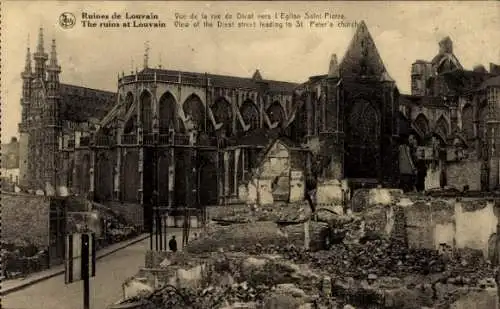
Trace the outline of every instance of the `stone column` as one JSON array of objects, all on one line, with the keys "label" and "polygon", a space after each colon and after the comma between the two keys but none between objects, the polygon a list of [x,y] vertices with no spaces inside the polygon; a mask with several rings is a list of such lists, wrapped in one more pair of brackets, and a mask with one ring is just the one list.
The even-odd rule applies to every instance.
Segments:
[{"label": "stone column", "polygon": [[89,187],[88,198],[89,200],[93,200],[94,199],[95,189],[95,176],[96,156],[96,151],[94,150],[91,151],[90,160],[90,169],[89,174],[90,180]]},{"label": "stone column", "polygon": [[234,152],[234,175],[233,173],[234,180],[234,184],[233,195],[237,196],[238,194],[238,177],[239,161],[241,150],[242,149],[235,149]]},{"label": "stone column", "polygon": [[239,111],[239,103],[238,99],[237,90],[231,90],[231,100],[232,118],[232,130],[234,135],[237,131],[237,125],[238,119],[237,114]]},{"label": "stone column", "polygon": [[175,148],[171,147],[169,148],[168,167],[168,207],[173,207],[174,202],[175,182]]},{"label": "stone column", "polygon": [[229,185],[230,178],[229,171],[229,161],[230,155],[229,151],[224,151],[223,155],[224,173],[224,192],[223,194],[225,201],[230,194]]},{"label": "stone column", "polygon": [[138,156],[139,158],[138,167],[139,179],[138,200],[141,205],[145,204],[144,203],[143,196],[144,181],[143,176],[144,162],[144,154],[143,139],[142,124],[140,124],[137,130],[137,137],[139,148],[139,152]]}]

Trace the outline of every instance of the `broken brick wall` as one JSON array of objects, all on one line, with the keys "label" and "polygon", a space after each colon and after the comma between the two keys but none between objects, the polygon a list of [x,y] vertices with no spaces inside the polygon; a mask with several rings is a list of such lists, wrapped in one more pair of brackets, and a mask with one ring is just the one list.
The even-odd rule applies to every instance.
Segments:
[{"label": "broken brick wall", "polygon": [[469,186],[469,190],[474,191],[481,191],[481,161],[470,161],[464,161],[451,163],[446,166],[446,174],[447,186],[462,190],[465,186]]},{"label": "broken brick wall", "polygon": [[494,209],[495,205],[493,201],[474,199],[462,201],[456,204],[455,218],[456,226],[455,242],[457,248],[467,248],[481,250],[486,255],[488,251],[488,241],[492,235],[496,233],[496,227],[498,220]]},{"label": "broken brick wall", "polygon": [[41,247],[45,247],[49,245],[49,226],[50,200],[44,196],[39,196],[19,194],[13,194],[2,192],[2,219],[1,240],[7,243],[17,243],[25,240],[32,244]]},{"label": "broken brick wall", "polygon": [[488,252],[489,240],[496,231],[496,227],[498,220],[497,216],[494,210],[494,202],[490,202],[483,199],[471,199],[457,202],[453,199],[430,199],[426,200],[415,201],[413,205],[405,207],[406,230],[410,247],[418,248],[439,249],[440,244],[446,244],[452,247],[460,249],[471,249],[480,250],[486,255]]}]

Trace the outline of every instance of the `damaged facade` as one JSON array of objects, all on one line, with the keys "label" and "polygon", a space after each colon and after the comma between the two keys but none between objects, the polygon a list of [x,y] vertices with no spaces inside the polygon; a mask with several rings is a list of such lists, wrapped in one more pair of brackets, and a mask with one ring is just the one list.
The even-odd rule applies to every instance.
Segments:
[{"label": "damaged facade", "polygon": [[[488,72],[480,66],[472,71],[464,70],[453,52],[450,38],[441,41],[438,55],[430,62],[418,61],[412,65],[412,95],[401,94],[386,69],[366,25],[361,22],[341,62],[333,54],[327,74],[311,77],[303,84],[266,80],[258,70],[248,78],[150,68],[145,55],[144,69],[119,77],[117,93],[112,93],[61,84],[54,43],[48,67],[41,34],[35,58],[35,73],[32,69],[29,52],[23,79],[23,119],[20,125],[21,182],[34,189],[44,188],[47,183],[54,187],[67,186],[74,193],[103,202],[115,201],[144,205],[146,218],[153,204],[171,206],[223,204],[240,201],[240,188],[255,181],[268,182],[265,186],[272,200],[293,200],[302,197],[306,178],[333,179],[349,183],[350,187],[371,186],[401,187],[402,165],[423,162],[419,176],[427,179],[427,189],[448,184],[467,185],[472,190],[492,189],[499,184],[498,168],[500,139],[495,119],[500,119],[500,70],[493,64]],[[405,161],[401,159],[401,145],[406,143],[409,135],[415,135],[418,145],[411,146]],[[477,177],[462,177],[468,171],[473,171]],[[456,170],[459,164],[468,166]]]}]

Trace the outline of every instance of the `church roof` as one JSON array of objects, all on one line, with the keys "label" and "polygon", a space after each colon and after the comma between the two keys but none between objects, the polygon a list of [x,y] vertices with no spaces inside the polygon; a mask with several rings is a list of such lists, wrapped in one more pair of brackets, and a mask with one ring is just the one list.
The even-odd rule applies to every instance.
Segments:
[{"label": "church roof", "polygon": [[422,96],[402,94],[399,97],[399,104],[407,106],[421,106],[446,110],[449,108],[444,104],[442,97],[432,96]]},{"label": "church roof", "polygon": [[202,80],[208,77],[212,86],[224,88],[234,88],[257,89],[261,89],[262,85],[265,85],[267,91],[271,93],[292,93],[294,89],[298,86],[298,83],[262,79],[261,73],[257,70],[251,78],[222,75],[198,73],[154,68],[147,68],[138,73],[139,75],[143,74],[154,73],[162,75],[180,76]]},{"label": "church roof", "polygon": [[102,119],[111,109],[116,102],[117,93],[106,91],[66,84],[61,84],[60,89],[62,100],[61,117],[63,121],[86,122],[93,118]]},{"label": "church roof", "polygon": [[361,21],[340,64],[340,76],[344,78],[364,76],[381,76],[387,71],[373,39],[364,21]]},{"label": "church roof", "polygon": [[468,70],[464,70],[459,69],[447,72],[440,74],[443,78],[448,88],[453,92],[458,94],[466,92],[474,89],[480,86],[486,80],[490,77],[492,77],[492,75],[486,72],[479,72]]},{"label": "church roof", "polygon": [[479,88],[480,89],[484,89],[488,87],[500,87],[500,76],[496,76],[491,78],[490,78],[484,81]]}]

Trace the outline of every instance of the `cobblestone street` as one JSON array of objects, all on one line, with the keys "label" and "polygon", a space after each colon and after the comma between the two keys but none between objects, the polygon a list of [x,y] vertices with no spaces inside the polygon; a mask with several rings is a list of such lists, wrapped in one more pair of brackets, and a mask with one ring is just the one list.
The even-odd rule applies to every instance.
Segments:
[{"label": "cobblestone street", "polygon": [[[139,268],[144,265],[146,249],[149,249],[149,238],[116,252],[97,261],[96,276],[91,278],[90,285],[91,290],[90,299],[90,303],[91,309],[103,309],[122,298],[123,293],[122,288],[122,284],[127,278],[136,274]],[[9,309],[78,309],[83,308],[83,282],[79,281],[68,285],[64,284],[64,275],[59,275],[2,297],[2,308]],[[169,238],[173,233],[178,240],[178,246],[181,247],[182,236],[182,232],[178,230],[174,232],[169,232]]]}]

